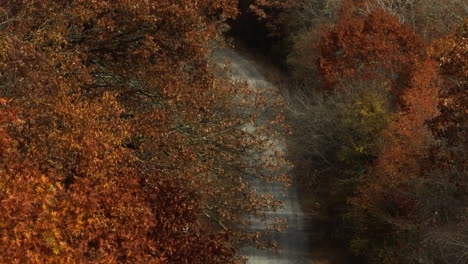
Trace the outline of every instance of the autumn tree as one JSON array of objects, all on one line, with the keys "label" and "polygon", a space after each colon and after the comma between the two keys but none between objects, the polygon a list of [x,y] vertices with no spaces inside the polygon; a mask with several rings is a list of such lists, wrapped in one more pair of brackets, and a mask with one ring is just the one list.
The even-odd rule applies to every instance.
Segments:
[{"label": "autumn tree", "polygon": [[440,37],[454,29],[458,24],[463,23],[464,18],[468,15],[468,10],[463,0],[442,0],[444,1],[427,0],[423,1],[419,0],[365,0],[365,6],[361,11],[366,13],[376,8],[382,8],[392,15],[398,18],[400,22],[408,25],[412,27],[414,31],[419,33],[423,37],[428,40]]},{"label": "autumn tree", "polygon": [[294,133],[289,140],[289,147],[290,157],[296,164],[294,171],[313,192],[314,199],[318,204],[322,213],[337,219],[347,212],[346,198],[352,195],[358,183],[358,179],[376,157],[378,153],[376,140],[389,121],[392,114],[392,109],[387,91],[387,87],[379,81],[351,83],[345,88],[326,94],[317,91],[303,92],[306,88],[296,88],[287,96],[291,111],[289,117]]},{"label": "autumn tree", "polygon": [[409,248],[405,243],[410,239],[407,232],[413,228],[417,221],[414,217],[419,202],[414,193],[416,182],[423,178],[427,169],[427,154],[434,140],[430,131],[426,125],[426,121],[435,117],[438,112],[437,106],[438,102],[439,79],[433,62],[427,60],[423,62],[414,64],[406,81],[406,89],[403,95],[400,109],[394,119],[382,133],[381,152],[374,163],[362,179],[358,191],[358,197],[350,199],[355,211],[351,214],[356,224],[357,234],[352,245],[355,250],[384,263],[392,263],[405,257]]},{"label": "autumn tree", "polygon": [[[465,263],[466,239],[466,163],[465,143],[466,123],[459,111],[464,111],[464,87],[459,85],[467,81],[464,66],[465,56],[460,54],[466,53],[464,35],[464,28],[460,27],[457,32],[435,42],[429,49],[429,53],[435,61],[428,58],[423,62],[415,63],[406,80],[407,91],[402,95],[402,103],[397,117],[382,134],[383,140],[382,153],[364,178],[357,197],[351,199],[354,209],[352,216],[358,227],[357,236],[353,242],[353,247],[381,262],[388,263],[405,263],[422,260],[427,263]],[[369,254],[370,247],[374,253]],[[462,67],[451,67],[458,64]]]},{"label": "autumn tree", "polygon": [[[283,10],[282,19],[279,26],[286,32],[284,49],[288,51],[287,62],[294,78],[313,85],[317,67],[315,61],[319,55],[315,50],[308,47],[317,43],[322,31],[322,27],[332,27],[339,17],[340,7],[350,1],[334,0],[295,0],[288,8]],[[355,14],[366,16],[378,9],[384,10],[390,16],[409,27],[423,39],[430,40],[441,36],[449,32],[458,24],[462,23],[468,12],[463,0],[447,0],[443,1],[435,0],[361,0],[353,2]]]},{"label": "autumn tree", "polygon": [[409,26],[400,23],[397,19],[381,9],[373,10],[369,15],[363,15],[357,12],[357,7],[350,1],[344,1],[341,7],[338,20],[331,29],[325,30],[318,46],[321,55],[318,60],[318,68],[322,81],[322,89],[330,89],[340,81],[351,79],[359,79],[363,80],[379,78],[391,82],[394,90],[402,87],[398,82],[407,65],[411,65],[411,60],[420,56],[423,44],[420,38],[413,32]]},{"label": "autumn tree", "polygon": [[[464,263],[466,248],[466,135],[466,25],[440,39],[434,39],[448,32],[466,16],[466,9],[460,1],[365,0],[351,1],[325,1],[301,0],[290,10],[291,50],[288,59],[295,80],[301,83],[289,89],[291,119],[296,132],[290,139],[292,157],[296,164],[295,171],[316,189],[311,195],[320,203],[316,207],[332,216],[335,230],[344,229],[339,240],[349,242],[349,248],[359,255],[364,256],[372,263]],[[428,46],[426,41],[432,39],[432,44]]]},{"label": "autumn tree", "polygon": [[468,243],[467,223],[468,218],[466,208],[468,201],[466,197],[468,177],[466,160],[467,132],[466,108],[467,104],[467,51],[467,23],[465,22],[450,34],[433,42],[428,51],[439,64],[439,71],[444,79],[439,106],[440,114],[429,123],[431,130],[439,141],[432,149],[433,163],[430,171],[431,181],[425,182],[423,191],[418,195],[424,198],[425,203],[421,204],[419,211],[420,218],[427,219],[428,224],[422,228],[420,239],[423,248],[417,251],[419,257],[429,263],[462,263],[468,261],[466,254]]},{"label": "autumn tree", "polygon": [[[301,46],[296,46],[291,62],[302,67],[301,75],[310,74],[306,85],[299,89],[292,89],[292,118],[297,134],[292,137],[291,148],[297,171],[316,187],[315,194],[323,200],[315,198],[336,223],[335,230],[345,228],[341,241],[350,239],[350,248],[358,255],[366,256],[371,262],[386,263],[406,263],[423,259],[431,263],[463,262],[462,252],[465,247],[465,232],[455,235],[456,230],[465,225],[463,205],[464,197],[465,166],[463,113],[464,97],[464,65],[463,32],[436,42],[429,52],[421,38],[397,16],[393,16],[379,5],[368,6],[378,1],[343,1],[335,24],[326,27],[317,45],[318,51],[310,50],[311,42],[317,41],[317,33],[311,30],[303,35]],[[320,87],[312,83],[317,74],[321,77]],[[309,60],[317,57],[317,67],[311,66]],[[316,91],[308,91],[319,88],[326,93],[318,96]],[[308,54],[307,59],[300,54]],[[452,142],[449,148],[446,142]],[[320,186],[325,187],[321,193]]]},{"label": "autumn tree", "polygon": [[[408,81],[412,78],[405,73],[413,70],[415,61],[422,57],[422,43],[414,32],[381,9],[367,15],[360,14],[353,3],[346,1],[341,8],[337,22],[333,27],[325,30],[319,42],[318,73],[322,79],[321,88],[308,84],[301,89],[304,93],[299,101],[305,102],[303,109],[311,114],[294,117],[301,124],[297,126],[298,138],[292,141],[297,141],[299,153],[304,156],[299,162],[310,177],[309,181],[316,181],[318,186],[324,182],[331,183],[333,196],[346,208],[346,196],[351,195],[361,175],[365,173],[369,164],[373,161],[379,152],[377,141],[391,119],[392,113],[399,107],[405,107],[401,101],[405,90],[409,87]],[[325,95],[317,97],[309,95],[317,93],[306,89],[326,89]],[[308,147],[303,141],[318,145]],[[339,190],[348,183],[347,191]],[[341,216],[346,209],[337,214]],[[301,135],[309,135],[303,139]]]},{"label": "autumn tree", "polygon": [[460,145],[466,145],[466,115],[467,107],[466,103],[467,97],[466,92],[468,68],[466,61],[467,59],[467,49],[466,45],[467,39],[467,22],[465,21],[455,32],[433,42],[429,52],[436,60],[440,66],[440,71],[446,80],[442,92],[442,96],[443,100],[440,105],[441,111],[441,115],[436,118],[432,123],[433,129],[438,136],[442,137],[453,147]]},{"label": "autumn tree", "polygon": [[59,1],[19,0],[0,3],[0,65],[1,95],[8,103],[8,109],[14,109],[14,119],[2,121],[2,153],[6,151],[1,160],[0,202],[5,210],[1,212],[0,261],[8,263],[224,263],[237,261],[236,251],[242,243],[254,240],[256,236],[248,233],[246,215],[257,215],[278,205],[266,196],[262,197],[251,190],[245,172],[266,180],[265,169],[276,170],[278,163],[245,161],[242,155],[253,148],[263,152],[269,143],[255,134],[248,134],[239,129],[253,114],[235,110],[236,96],[247,88],[216,77],[207,59],[215,40],[221,41],[218,29],[225,19],[236,16],[236,1],[133,1]]},{"label": "autumn tree", "polygon": [[[51,140],[57,140],[55,148],[64,151],[68,147],[69,154],[63,153],[57,158],[64,159],[60,164],[58,160],[48,160],[49,164],[28,155],[47,155],[49,150],[33,141],[40,139],[29,134],[39,131],[30,129],[35,119],[22,114],[23,110],[19,110],[15,127],[11,127],[11,122],[4,125],[12,131],[10,136],[16,136],[16,132],[22,132],[31,137],[21,138],[14,137],[9,145],[11,153],[2,159],[1,197],[2,207],[1,222],[2,252],[9,252],[0,256],[1,261],[7,263],[68,263],[95,262],[110,263],[131,261],[136,262],[161,263],[162,256],[156,253],[156,245],[147,234],[155,227],[150,208],[138,184],[138,179],[134,169],[126,166],[126,150],[115,145],[121,135],[118,130],[113,129],[114,134],[107,134],[106,129],[113,119],[118,119],[118,111],[114,112],[116,103],[112,98],[103,98],[104,104],[68,105],[78,111],[73,120],[67,120],[67,126],[61,131],[48,136],[44,133],[39,133],[43,141],[52,144]],[[72,162],[77,167],[75,173],[81,173],[71,185],[67,183],[67,174],[62,173],[69,164],[65,162]],[[82,151],[90,152],[86,144],[96,144],[92,154],[86,156]],[[30,149],[30,153],[23,153],[26,142],[31,147],[42,148],[38,150]],[[79,127],[84,121],[97,126],[91,131],[88,126]],[[50,119],[43,118],[40,121],[44,127]],[[76,129],[77,134],[65,133],[68,129]],[[107,141],[99,137],[99,133],[108,135]],[[111,151],[104,148],[107,144],[112,144]],[[85,136],[78,145],[76,139]],[[76,157],[72,160],[70,156],[73,152]]]},{"label": "autumn tree", "polygon": [[331,27],[337,18],[340,7],[340,0],[329,0],[325,1],[317,0],[304,0],[302,1],[296,1],[287,14],[287,23],[285,27],[289,30],[288,40],[290,44],[287,59],[287,64],[294,79],[310,85],[315,85],[318,74],[318,66],[316,62],[320,55],[319,49],[310,49],[311,45],[314,45],[319,42],[322,35],[322,28],[327,26]]}]

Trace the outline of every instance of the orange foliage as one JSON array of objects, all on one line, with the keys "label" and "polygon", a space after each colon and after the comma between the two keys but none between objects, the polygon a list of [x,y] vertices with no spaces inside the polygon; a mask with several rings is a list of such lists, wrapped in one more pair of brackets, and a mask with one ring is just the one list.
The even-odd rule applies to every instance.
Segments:
[{"label": "orange foliage", "polygon": [[339,82],[349,78],[355,78],[361,80],[379,78],[386,80],[395,81],[407,65],[411,63],[412,59],[420,57],[423,46],[422,40],[413,32],[409,26],[401,24],[397,19],[381,9],[373,10],[369,15],[363,15],[357,12],[355,4],[350,1],[343,1],[338,20],[332,28],[325,30],[318,46],[321,52],[321,56],[318,61],[318,67],[322,80],[322,89],[332,89]]},{"label": "orange foliage", "polygon": [[2,110],[0,117],[0,202],[4,209],[0,214],[0,263],[224,263],[236,260],[235,251],[243,241],[250,237],[245,231],[245,213],[254,214],[271,204],[252,195],[242,175],[243,169],[253,164],[240,158],[242,152],[262,142],[247,139],[238,128],[250,116],[241,116],[231,109],[237,87],[214,77],[206,60],[213,39],[219,39],[218,27],[222,20],[236,16],[236,0],[170,1],[120,0],[106,1],[81,0],[17,0],[0,2],[0,96],[8,99],[9,109],[15,109],[15,120],[6,118],[13,110]]},{"label": "orange foliage", "polygon": [[412,68],[408,77],[405,82],[407,87],[402,97],[402,108],[394,120],[382,134],[383,145],[382,152],[366,177],[363,185],[359,187],[359,196],[351,200],[355,206],[388,213],[397,212],[400,217],[409,217],[415,208],[415,201],[412,192],[411,181],[424,175],[423,171],[427,169],[428,151],[433,139],[431,132],[425,123],[438,115],[438,97],[440,81],[434,63],[428,59],[420,63],[415,63]]},{"label": "orange foliage", "polygon": [[[458,227],[450,232],[459,233],[466,225],[466,147],[466,82],[467,78],[466,65],[466,24],[454,33],[434,42],[428,49],[428,54],[432,57],[421,61],[416,60],[403,76],[404,89],[396,118],[382,134],[382,149],[379,157],[363,178],[356,196],[350,199],[354,209],[354,220],[363,225],[371,225],[377,218],[379,222],[381,235],[386,241],[380,249],[390,256],[391,250],[402,252],[401,239],[408,240],[408,234],[420,240],[405,241],[405,249],[431,243],[440,246],[448,242],[435,237],[426,238],[428,230],[450,229],[451,224]],[[463,261],[463,249],[450,245],[452,253],[442,252],[432,258],[451,258]],[[398,253],[405,260],[418,255],[433,255],[426,248],[417,253]],[[445,219],[441,220],[438,215],[444,215]],[[465,243],[461,238],[460,245]],[[362,235],[368,238],[369,234]]]},{"label": "orange foliage", "polygon": [[397,19],[381,9],[375,9],[366,15],[357,12],[365,4],[362,0],[355,3],[344,1],[340,10],[340,15],[334,27],[324,33],[319,45],[322,54],[319,60],[319,71],[322,76],[322,88],[327,89],[334,88],[337,83],[348,79],[359,80],[383,80],[392,84],[393,93],[397,99],[395,107],[398,112],[395,118],[382,133],[382,148],[381,153],[359,187],[358,196],[350,200],[357,207],[369,209],[378,215],[397,211],[399,215],[409,216],[414,208],[415,202],[411,193],[410,180],[421,176],[432,138],[431,131],[426,127],[426,122],[434,118],[438,113],[437,105],[439,100],[440,78],[436,69],[436,64],[424,55],[424,46],[422,40],[406,25],[401,24]]},{"label": "orange foliage", "polygon": [[462,145],[466,146],[468,144],[466,130],[468,107],[468,91],[466,87],[468,87],[468,19],[455,32],[433,42],[429,52],[439,63],[441,73],[445,78],[444,88],[442,91],[442,101],[440,105],[441,115],[436,118],[432,123],[432,128],[437,135],[447,141],[450,146]]}]

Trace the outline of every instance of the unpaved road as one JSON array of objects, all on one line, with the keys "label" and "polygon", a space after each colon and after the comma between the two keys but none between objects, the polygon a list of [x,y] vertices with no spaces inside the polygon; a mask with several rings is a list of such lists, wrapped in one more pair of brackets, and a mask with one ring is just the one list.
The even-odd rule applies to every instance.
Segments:
[{"label": "unpaved road", "polygon": [[[242,249],[241,254],[248,258],[248,264],[308,264],[315,263],[311,260],[310,253],[310,245],[309,241],[311,230],[307,228],[310,216],[302,211],[298,199],[297,189],[293,184],[286,192],[282,192],[282,184],[268,184],[257,182],[251,182],[251,185],[260,193],[269,193],[284,201],[284,207],[276,211],[267,212],[270,221],[276,217],[282,217],[287,219],[288,223],[288,229],[281,233],[277,233],[273,234],[273,239],[279,243],[280,254],[278,255],[271,251],[261,251],[250,247]],[[240,55],[230,50],[223,49],[215,51],[213,55],[218,63],[229,65],[232,71],[233,79],[247,82],[251,88],[262,92],[269,100],[274,101],[278,96],[276,88],[268,82],[253,63]],[[270,139],[274,144],[276,150],[284,153],[286,148],[285,139],[280,137]],[[252,231],[261,231],[265,230],[266,225],[259,220],[254,220],[252,227]],[[269,115],[260,115],[255,123],[263,123],[267,121]],[[255,127],[244,127],[245,130],[254,131]]]}]

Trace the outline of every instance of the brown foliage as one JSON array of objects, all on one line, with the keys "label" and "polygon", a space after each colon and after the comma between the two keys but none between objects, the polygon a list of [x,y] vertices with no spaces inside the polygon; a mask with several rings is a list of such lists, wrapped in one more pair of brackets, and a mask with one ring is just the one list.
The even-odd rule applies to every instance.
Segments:
[{"label": "brown foliage", "polygon": [[467,87],[468,73],[467,69],[468,61],[467,25],[466,21],[452,33],[438,40],[434,41],[430,48],[430,54],[438,61],[441,74],[444,78],[443,88],[441,94],[441,101],[439,105],[440,114],[428,124],[439,142],[432,150],[433,162],[430,174],[437,184],[429,185],[429,197],[436,196],[424,204],[423,215],[432,220],[423,232],[427,234],[422,236],[427,249],[420,254],[429,262],[438,263],[463,263],[468,261],[468,257],[464,253],[468,248],[468,213],[467,206],[468,202],[467,143],[467,112],[468,98]]},{"label": "brown foliage", "polygon": [[[391,263],[399,262],[404,263],[413,259],[422,259],[428,263],[446,263],[465,262],[466,258],[462,252],[467,249],[466,224],[466,136],[466,115],[462,114],[466,109],[466,75],[464,67],[466,63],[466,43],[464,39],[463,26],[457,32],[435,42],[428,50],[434,60],[428,59],[413,64],[405,78],[405,90],[401,98],[401,107],[397,117],[383,133],[382,151],[378,159],[363,179],[362,183],[358,190],[358,195],[350,200],[355,210],[352,214],[357,225],[375,228],[385,238],[373,241],[370,235],[362,231],[356,240],[367,240],[367,247],[381,243],[380,248],[374,246],[374,255]],[[364,245],[360,245],[360,250],[366,250]]]},{"label": "brown foliage", "polygon": [[[315,91],[300,95],[307,116],[301,112],[297,120],[301,121],[297,146],[301,173],[307,176],[310,184],[323,172],[327,176],[317,182],[317,186],[326,186],[326,192],[335,195],[330,183],[340,186],[351,186],[351,190],[342,196],[348,195],[349,207],[342,201],[340,207],[330,198],[322,207],[336,208],[334,216],[344,222],[345,231],[342,240],[350,239],[350,247],[358,254],[365,256],[373,263],[465,263],[467,244],[467,194],[466,151],[467,77],[466,23],[453,33],[435,41],[428,47],[423,41],[447,32],[466,10],[461,1],[365,0],[343,1],[334,26],[323,26],[321,39],[317,41],[318,24],[330,24],[330,19],[324,19],[327,15],[314,12],[323,8],[322,1],[300,1],[299,9],[309,21],[302,24],[303,30],[293,40],[295,44],[289,58],[298,80],[308,82],[305,90],[314,88],[318,76],[325,101],[332,102],[329,106],[314,98]],[[334,98],[348,98],[353,87],[371,82],[383,84],[382,95],[391,92],[387,102],[394,113],[384,116],[391,119],[382,130],[376,130],[378,137],[366,136],[360,145],[358,129],[341,130],[339,118],[333,115],[342,109],[342,99],[333,105]],[[336,172],[333,155],[347,144],[346,139],[354,137],[352,143],[358,146],[356,153],[371,153],[365,164],[356,156],[338,156],[340,162],[350,160],[344,168],[354,173],[347,181],[341,181],[347,170]],[[361,129],[375,129],[374,125],[352,122]],[[358,106],[362,108],[364,99],[359,97]],[[352,171],[352,165],[359,165],[357,172]],[[315,68],[310,61],[318,61]]]},{"label": "brown foliage", "polygon": [[468,20],[454,32],[443,38],[434,41],[430,50],[430,54],[439,62],[441,73],[446,79],[442,93],[443,100],[440,106],[442,114],[433,121],[433,128],[437,134],[447,140],[450,145],[454,146],[458,144],[466,146],[468,142],[466,141],[468,136],[466,133],[468,105],[468,93],[466,88],[468,85]]},{"label": "brown foliage", "polygon": [[391,81],[395,81],[414,58],[419,57],[423,46],[421,39],[413,32],[409,26],[401,24],[398,20],[381,9],[377,9],[366,15],[358,14],[352,1],[343,1],[338,20],[332,28],[325,31],[318,46],[321,52],[321,56],[318,61],[318,67],[322,80],[323,89],[330,89],[340,81],[350,78],[356,78],[362,80],[380,78]]},{"label": "brown foliage", "polygon": [[401,218],[411,216],[415,203],[411,195],[407,196],[405,192],[411,193],[411,180],[420,177],[425,169],[424,164],[431,141],[431,133],[425,122],[437,116],[438,92],[439,88],[438,77],[434,65],[431,61],[427,61],[414,65],[407,82],[407,88],[402,96],[403,104],[401,110],[387,129],[383,131],[383,146],[382,151],[365,181],[364,185],[359,188],[360,192],[359,198],[353,200],[354,205],[368,209],[374,208],[378,210],[384,208],[388,211],[396,210]]},{"label": "brown foliage", "polygon": [[223,20],[235,16],[237,1],[130,1],[126,0],[106,1],[79,0],[75,1],[16,0],[0,2],[0,93],[2,106],[8,102],[8,109],[1,112],[0,202],[5,209],[0,214],[0,263],[223,263],[236,261],[235,250],[250,237],[245,231],[246,223],[244,216],[272,207],[272,203],[258,198],[241,176],[247,167],[256,173],[261,170],[261,165],[243,161],[242,152],[263,144],[252,135],[245,135],[238,127],[251,118],[233,110],[234,97],[242,88],[215,77],[206,60],[213,39],[219,39],[218,28]]}]

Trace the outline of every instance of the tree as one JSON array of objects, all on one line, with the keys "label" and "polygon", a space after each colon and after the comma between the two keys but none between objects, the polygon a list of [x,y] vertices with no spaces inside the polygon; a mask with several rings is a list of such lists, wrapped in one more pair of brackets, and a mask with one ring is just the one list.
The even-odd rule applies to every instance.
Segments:
[{"label": "tree", "polygon": [[366,4],[362,11],[367,13],[376,8],[381,8],[385,10],[390,14],[398,18],[402,24],[404,23],[412,27],[415,32],[417,32],[427,40],[443,36],[455,28],[458,24],[462,23],[468,12],[466,5],[462,0],[448,0],[442,1],[428,0],[424,1],[418,0],[365,0]]},{"label": "tree", "polygon": [[[320,89],[325,103],[312,104],[306,103],[304,109],[310,110],[312,114],[300,116],[299,133],[307,138],[298,137],[299,166],[304,169],[307,181],[323,187],[325,191],[317,196],[323,197],[321,208],[332,208],[327,212],[339,225],[335,229],[345,229],[341,238],[349,243],[356,254],[366,256],[375,261],[389,262],[399,256],[398,249],[405,249],[398,234],[391,231],[393,227],[402,232],[408,230],[399,226],[414,209],[414,201],[412,195],[405,195],[405,191],[410,188],[410,181],[420,175],[419,157],[424,157],[432,139],[430,131],[425,126],[425,121],[434,117],[437,111],[439,80],[434,63],[425,57],[423,41],[408,26],[403,24],[382,9],[375,9],[367,14],[361,12],[364,2],[344,1],[335,24],[324,32],[317,46],[319,50],[317,69],[322,81]],[[393,215],[405,215],[400,218]]]},{"label": "tree", "polygon": [[[316,192],[322,199],[320,208],[331,208],[328,213],[341,220],[333,229],[347,228],[341,241],[346,241],[356,254],[365,256],[371,263],[466,263],[466,176],[466,56],[466,25],[427,46],[422,37],[427,40],[445,34],[466,12],[459,1],[430,1],[382,0],[342,1],[334,26],[326,17],[317,1],[299,1],[297,12],[308,19],[300,25],[301,31],[293,39],[294,45],[289,57],[296,79],[308,84],[292,92],[300,98],[292,103],[292,120],[298,133],[291,140],[292,154],[297,163],[296,170],[307,178],[308,182],[324,188],[324,192]],[[371,100],[359,93],[357,87],[368,87],[368,83],[380,85],[377,95],[367,92]],[[372,111],[372,118],[366,119],[364,113],[383,105],[384,112]],[[317,24],[325,24],[321,38],[317,42]],[[314,91],[316,78],[321,77],[321,94]],[[353,146],[363,147],[359,153]],[[319,50],[312,49],[314,41]],[[445,12],[447,19],[439,17]],[[352,125],[363,124],[358,129]]]},{"label": "tree", "polygon": [[261,151],[269,146],[267,140],[261,140],[257,134],[247,135],[238,128],[252,118],[252,113],[238,111],[236,94],[248,90],[244,87],[216,77],[213,69],[207,61],[213,39],[220,39],[218,28],[224,20],[236,15],[236,1],[127,1],[35,1],[17,1],[0,2],[1,25],[0,58],[1,95],[16,112],[16,122],[6,122],[1,133],[9,135],[7,141],[13,154],[1,161],[0,201],[8,211],[1,211],[1,262],[72,263],[221,263],[237,261],[236,248],[254,238],[247,230],[246,215],[259,215],[263,211],[279,205],[251,191],[244,174],[246,170],[267,181],[267,176],[258,172],[264,169],[276,170],[278,163],[247,162],[241,156],[252,148]]},{"label": "tree", "polygon": [[434,41],[430,50],[430,54],[439,62],[441,73],[446,79],[442,93],[443,102],[440,104],[441,114],[432,123],[432,127],[435,133],[446,140],[449,145],[453,147],[466,145],[466,124],[467,122],[465,114],[467,110],[466,100],[467,100],[466,92],[468,68],[466,63],[467,49],[465,45],[467,41],[467,24],[466,20],[455,32],[438,40]]},{"label": "tree", "polygon": [[416,261],[431,263],[452,263],[465,261],[466,241],[466,169],[465,137],[466,123],[463,118],[464,90],[460,84],[466,81],[464,64],[466,49],[464,47],[463,26],[457,32],[434,42],[428,51],[432,58],[427,58],[422,62],[415,61],[403,79],[406,88],[401,97],[399,112],[394,120],[382,134],[381,154],[362,180],[357,196],[350,199],[353,209],[349,216],[354,221],[356,234],[352,244],[354,250],[371,257],[375,261],[386,263],[406,263]]},{"label": "tree", "polygon": [[414,64],[405,82],[407,88],[402,96],[402,102],[398,113],[395,118],[382,133],[381,152],[374,163],[362,179],[356,197],[350,199],[354,208],[351,215],[355,222],[357,232],[353,242],[354,249],[384,263],[404,262],[405,257],[409,254],[408,250],[413,228],[417,226],[419,219],[415,217],[420,201],[416,195],[417,183],[426,177],[426,172],[429,167],[428,153],[434,141],[432,134],[426,125],[426,121],[435,117],[438,113],[437,105],[440,81],[434,63],[428,60]]},{"label": "tree", "polygon": [[431,130],[439,141],[432,149],[433,164],[430,170],[431,181],[424,182],[425,189],[417,195],[424,198],[424,202],[421,206],[419,213],[421,218],[428,219],[428,223],[421,232],[422,250],[417,251],[419,257],[429,263],[462,263],[468,261],[466,253],[468,246],[468,218],[466,208],[468,202],[467,191],[467,180],[466,147],[467,121],[466,117],[467,93],[466,89],[467,85],[467,23],[465,22],[450,34],[433,42],[429,52],[439,64],[439,71],[444,79],[439,106],[440,114],[429,123]]},{"label": "tree", "polygon": [[381,133],[387,126],[393,115],[387,85],[379,81],[349,83],[345,88],[324,94],[318,91],[311,91],[309,86],[294,89],[288,97],[287,101],[291,111],[288,117],[294,132],[289,138],[289,156],[295,165],[293,171],[294,175],[300,180],[305,201],[312,201],[311,205],[305,210],[312,210],[327,218],[332,227],[327,236],[327,240],[341,245],[348,242],[353,236],[352,221],[347,218],[350,208],[347,199],[354,194],[362,176],[379,154],[379,140]]},{"label": "tree", "polygon": [[357,13],[355,5],[350,1],[344,1],[341,7],[338,19],[333,27],[325,31],[318,45],[321,55],[318,60],[319,73],[322,79],[322,88],[329,91],[340,81],[351,79],[367,80],[378,78],[392,82],[392,88],[396,90],[401,88],[397,81],[405,68],[415,58],[420,57],[423,44],[422,40],[413,32],[409,26],[402,24],[397,19],[381,9],[377,9],[366,15]]}]

